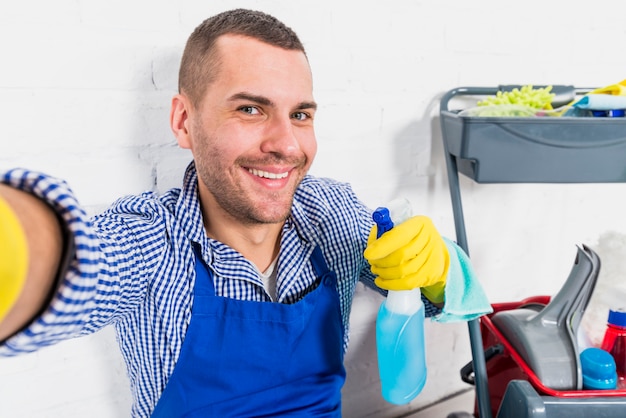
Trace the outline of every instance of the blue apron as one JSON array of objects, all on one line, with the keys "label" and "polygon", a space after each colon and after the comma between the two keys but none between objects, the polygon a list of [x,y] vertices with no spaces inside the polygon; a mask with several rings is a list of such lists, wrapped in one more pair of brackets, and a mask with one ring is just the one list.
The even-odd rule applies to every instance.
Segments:
[{"label": "blue apron", "polygon": [[192,315],[179,358],[151,418],[198,417],[261,417],[296,416],[341,417],[341,391],[345,378],[343,362],[343,328],[335,273],[328,269],[321,250],[317,246],[310,259],[317,275],[316,288],[295,304],[246,301],[216,296],[211,272],[196,251],[196,275]]}]

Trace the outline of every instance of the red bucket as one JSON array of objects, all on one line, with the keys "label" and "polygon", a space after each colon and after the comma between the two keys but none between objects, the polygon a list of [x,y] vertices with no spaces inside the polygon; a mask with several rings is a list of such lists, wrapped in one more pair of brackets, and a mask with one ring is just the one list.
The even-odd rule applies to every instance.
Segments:
[{"label": "red bucket", "polygon": [[[491,317],[497,312],[520,308],[520,307],[534,304],[547,305],[550,300],[550,296],[533,296],[518,302],[499,303],[492,305],[494,313],[481,317],[480,322],[481,336],[485,350],[491,351],[497,347],[497,354],[486,361],[489,391],[492,414],[495,418],[496,416],[508,384],[512,380],[527,380],[540,395],[574,399],[579,398],[626,396],[626,390],[574,390],[560,391],[545,387],[521,356],[491,321]],[[477,404],[474,415],[479,416]]]}]

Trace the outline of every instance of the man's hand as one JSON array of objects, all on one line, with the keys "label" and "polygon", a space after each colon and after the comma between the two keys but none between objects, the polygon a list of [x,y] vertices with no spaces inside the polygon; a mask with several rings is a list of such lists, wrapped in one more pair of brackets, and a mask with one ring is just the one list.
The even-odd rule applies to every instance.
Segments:
[{"label": "man's hand", "polygon": [[377,240],[377,225],[373,227],[368,239],[368,246],[363,254],[370,264],[371,270],[377,277],[375,281],[376,285],[386,290],[408,290],[420,287],[423,293],[431,302],[438,303],[443,302],[446,279],[449,263],[449,255],[445,242],[436,229],[429,218],[424,216],[415,216],[387,231]]},{"label": "man's hand", "polygon": [[64,243],[60,224],[55,213],[45,202],[34,196],[5,185],[0,185],[0,341],[10,336],[25,326],[43,309],[53,287],[59,268]]},{"label": "man's hand", "polygon": [[11,309],[17,300],[25,283],[28,266],[28,248],[25,233],[17,216],[7,202],[0,195],[0,323]]}]

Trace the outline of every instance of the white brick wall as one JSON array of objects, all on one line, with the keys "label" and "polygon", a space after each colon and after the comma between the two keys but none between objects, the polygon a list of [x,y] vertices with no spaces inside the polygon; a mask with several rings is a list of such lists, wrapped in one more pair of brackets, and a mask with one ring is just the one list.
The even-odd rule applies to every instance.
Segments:
[{"label": "white brick wall", "polygon": [[[440,94],[456,86],[520,83],[602,86],[625,79],[626,57],[620,48],[626,38],[626,28],[617,17],[624,6],[619,0],[596,3],[526,1],[516,9],[509,2],[423,1],[319,1],[304,4],[290,1],[148,1],[34,0],[0,4],[0,168],[27,166],[66,178],[89,211],[101,209],[118,196],[148,189],[164,190],[178,185],[190,154],[177,148],[168,126],[169,100],[176,88],[178,60],[186,37],[203,18],[230,7],[248,7],[269,11],[296,29],[307,47],[314,74],[316,99],[320,104],[317,121],[319,154],[311,172],[351,182],[364,201],[374,207],[400,195],[410,198],[416,211],[430,215],[445,235],[454,238],[454,229],[437,115]],[[492,301],[501,301],[557,291],[569,271],[578,242],[592,243],[606,230],[624,231],[623,185],[477,185],[462,179],[468,234],[475,267]],[[127,416],[130,401],[125,373],[110,329],[101,334],[64,343],[22,358],[0,359],[0,417],[82,417],[107,418]],[[347,360],[348,378],[344,391],[345,417],[395,417],[467,388],[459,379],[458,369],[470,359],[466,325],[427,324],[429,378],[423,393],[408,407],[393,407],[381,400],[374,346],[374,319],[380,300],[374,293],[361,289],[354,303],[352,341]]]}]

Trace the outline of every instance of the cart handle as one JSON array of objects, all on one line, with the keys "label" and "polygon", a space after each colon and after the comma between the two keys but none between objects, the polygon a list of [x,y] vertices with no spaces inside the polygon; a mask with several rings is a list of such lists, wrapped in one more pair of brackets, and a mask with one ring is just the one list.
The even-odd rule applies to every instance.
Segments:
[{"label": "cart handle", "polygon": [[[473,361],[468,362],[460,371],[462,381],[471,385],[475,385],[474,369]],[[487,362],[492,358],[504,352],[504,344],[497,344],[492,346],[491,346],[484,350],[485,363]]]},{"label": "cart handle", "polygon": [[[451,99],[457,96],[465,95],[466,96],[470,95],[481,96],[495,95],[500,91],[510,91],[516,88],[520,88],[523,86],[513,84],[509,85],[499,85],[495,87],[458,87],[451,90],[444,94],[440,102],[440,111],[449,111],[448,105]],[[576,95],[585,94],[596,88],[577,88],[571,85],[552,85],[551,93],[556,94],[552,102],[554,109],[567,104],[575,99]],[[538,88],[543,88],[548,86],[535,86]]]}]

